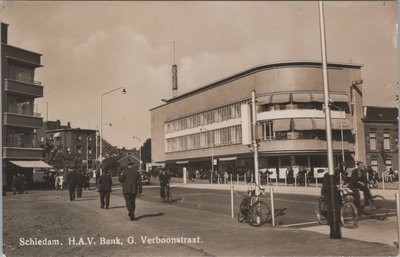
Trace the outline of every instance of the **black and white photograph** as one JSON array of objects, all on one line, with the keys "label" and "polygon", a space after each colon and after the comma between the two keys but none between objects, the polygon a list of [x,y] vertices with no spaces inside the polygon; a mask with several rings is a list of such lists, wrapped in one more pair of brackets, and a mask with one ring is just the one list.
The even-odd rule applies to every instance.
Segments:
[{"label": "black and white photograph", "polygon": [[398,91],[398,18],[398,1],[62,1],[21,1],[1,0],[0,5],[1,34],[2,184],[2,257],[98,257],[253,256],[399,256],[399,224]]}]

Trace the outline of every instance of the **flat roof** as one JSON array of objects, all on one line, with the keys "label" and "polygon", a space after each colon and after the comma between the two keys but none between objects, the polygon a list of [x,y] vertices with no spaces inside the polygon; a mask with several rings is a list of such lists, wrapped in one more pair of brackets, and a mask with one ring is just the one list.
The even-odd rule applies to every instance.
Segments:
[{"label": "flat roof", "polygon": [[[246,76],[265,70],[281,68],[290,67],[300,66],[307,67],[322,67],[322,63],[317,61],[288,61],[284,62],[281,62],[259,65],[240,72],[234,74],[201,87],[172,98],[164,100],[165,104],[159,105],[149,110],[151,111],[165,105],[185,98],[208,90],[238,79],[242,77]],[[358,69],[364,66],[360,64],[344,63],[327,63],[328,68],[349,68]]]}]

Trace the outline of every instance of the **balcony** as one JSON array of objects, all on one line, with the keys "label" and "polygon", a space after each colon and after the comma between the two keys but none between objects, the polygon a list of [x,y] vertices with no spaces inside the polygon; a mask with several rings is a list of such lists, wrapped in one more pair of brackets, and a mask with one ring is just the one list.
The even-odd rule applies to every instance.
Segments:
[{"label": "balcony", "polygon": [[22,159],[37,160],[42,159],[43,152],[43,148],[32,148],[12,147],[3,147],[3,158],[10,159]]},{"label": "balcony", "polygon": [[34,115],[29,115],[14,113],[5,112],[4,115],[4,125],[6,126],[10,126],[28,128],[33,128],[31,129],[39,128],[43,127],[43,120],[41,116],[40,118],[40,114],[35,113]]},{"label": "balcony", "polygon": [[19,62],[37,67],[41,67],[41,54],[37,53],[24,49],[9,45],[3,45],[4,47],[3,51],[4,51],[2,55],[6,56],[9,60],[16,62]]},{"label": "balcony", "polygon": [[39,97],[43,97],[43,87],[39,81],[35,81],[31,83],[20,81],[9,79],[5,79],[5,84],[4,89],[6,92],[10,92],[18,94],[22,94],[30,96]]}]

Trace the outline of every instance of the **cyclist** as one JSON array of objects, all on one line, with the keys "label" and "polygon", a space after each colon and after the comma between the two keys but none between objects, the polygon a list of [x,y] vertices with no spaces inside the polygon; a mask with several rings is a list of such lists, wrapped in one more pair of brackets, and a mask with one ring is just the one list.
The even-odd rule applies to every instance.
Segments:
[{"label": "cyclist", "polygon": [[159,174],[160,188],[160,195],[161,201],[165,201],[166,194],[166,187],[169,185],[170,181],[170,177],[168,173],[167,173],[165,169],[162,169],[160,175]]},{"label": "cyclist", "polygon": [[360,206],[360,197],[359,190],[363,191],[364,195],[365,202],[365,206],[370,204],[372,201],[372,196],[370,190],[368,186],[368,181],[365,169],[362,162],[357,162],[357,168],[353,170],[350,179],[349,184],[349,188],[353,191],[354,195],[354,203],[358,209]]}]

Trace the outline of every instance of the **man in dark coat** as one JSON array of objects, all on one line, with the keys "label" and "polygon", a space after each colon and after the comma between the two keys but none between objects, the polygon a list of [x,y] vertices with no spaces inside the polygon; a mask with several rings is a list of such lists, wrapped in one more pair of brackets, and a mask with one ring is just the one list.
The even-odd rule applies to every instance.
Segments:
[{"label": "man in dark coat", "polygon": [[70,201],[74,201],[75,199],[75,190],[77,183],[77,175],[75,170],[73,169],[71,169],[67,174],[66,176],[68,185],[69,185],[69,191]]},{"label": "man in dark coat", "polygon": [[137,167],[132,166],[134,164],[132,160],[128,160],[128,168],[124,169],[119,178],[119,180],[123,185],[123,192],[126,205],[128,212],[128,214],[131,220],[134,220],[135,205],[136,196],[138,192],[140,183],[141,183],[141,179],[140,175],[137,170]]},{"label": "man in dark coat", "polygon": [[81,198],[82,196],[82,191],[84,180],[84,176],[82,171],[81,170],[77,173],[76,178],[76,184],[77,194],[77,198]]},{"label": "man in dark coat", "polygon": [[359,190],[364,191],[364,195],[365,205],[371,204],[372,200],[372,196],[368,187],[368,181],[364,167],[362,162],[358,162],[357,164],[357,168],[353,170],[350,179],[349,186],[352,191],[353,191],[354,195],[354,202],[357,207],[360,207],[360,197]]},{"label": "man in dark coat", "polygon": [[101,177],[100,175],[99,182],[99,188],[100,200],[101,206],[99,207],[103,209],[104,207],[107,209],[109,208],[110,198],[110,194],[112,186],[112,178],[110,173],[107,169]]}]

